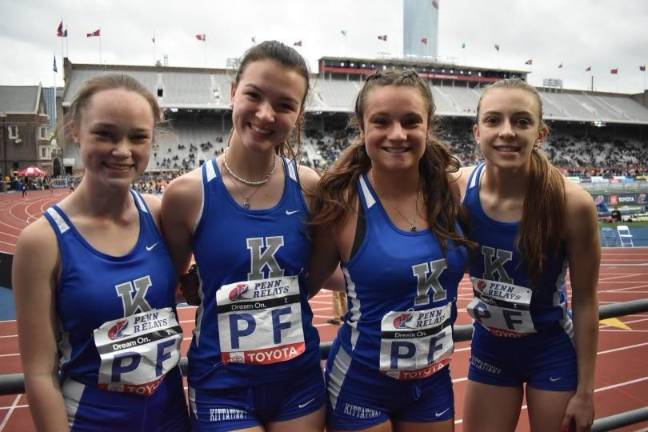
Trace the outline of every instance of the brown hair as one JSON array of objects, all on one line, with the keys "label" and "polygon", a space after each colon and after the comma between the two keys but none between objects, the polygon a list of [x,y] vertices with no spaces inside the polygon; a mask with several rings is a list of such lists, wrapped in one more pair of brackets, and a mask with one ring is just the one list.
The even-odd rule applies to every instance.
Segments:
[{"label": "brown hair", "polygon": [[[395,86],[411,87],[417,89],[427,106],[428,132],[424,154],[419,163],[421,186],[427,211],[426,218],[430,230],[437,238],[444,249],[449,239],[464,244],[470,244],[459,231],[456,224],[460,215],[460,206],[451,191],[448,176],[458,171],[460,163],[432,133],[435,107],[429,85],[413,71],[378,71],[368,77],[356,98],[354,117],[361,131],[364,129],[363,118],[367,96],[374,87]],[[371,161],[368,155],[361,135],[358,135],[348,148],[343,151],[330,170],[324,174],[320,182],[317,199],[315,199],[313,224],[336,224],[346,219],[357,193],[355,187],[360,176],[371,168]]]},{"label": "brown hair", "polygon": [[[306,100],[309,90],[310,80],[308,67],[303,57],[294,49],[278,41],[264,41],[246,51],[241,61],[234,80],[233,85],[237,87],[245,70],[249,64],[257,61],[268,60],[274,61],[286,68],[295,71],[304,78],[306,86],[304,95],[300,105],[300,115],[292,132],[290,140],[279,146],[277,153],[283,156],[287,156],[293,159],[297,159],[301,145],[301,137],[303,125],[303,113]],[[291,142],[296,142],[296,147],[291,146]]]},{"label": "brown hair", "polygon": [[[528,178],[523,208],[523,213],[517,239],[517,246],[525,261],[532,281],[536,284],[540,283],[545,265],[560,249],[563,232],[563,222],[566,209],[565,188],[564,178],[559,170],[551,164],[545,154],[534,146],[530,158],[530,173]],[[479,99],[476,122],[479,123],[479,116],[482,99],[487,92],[492,89],[518,89],[526,91],[535,98],[538,108],[538,120],[539,128],[548,128],[543,120],[543,111],[541,98],[537,90],[526,82],[519,79],[505,79],[496,82],[486,88]]]},{"label": "brown hair", "polygon": [[84,83],[80,90],[76,94],[65,119],[64,127],[66,135],[69,136],[72,128],[80,124],[82,111],[86,109],[91,97],[102,91],[116,89],[123,89],[134,92],[142,96],[148,103],[151,109],[154,120],[154,127],[162,118],[162,113],[156,99],[151,92],[138,81],[130,76],[123,74],[106,74],[92,78]]}]

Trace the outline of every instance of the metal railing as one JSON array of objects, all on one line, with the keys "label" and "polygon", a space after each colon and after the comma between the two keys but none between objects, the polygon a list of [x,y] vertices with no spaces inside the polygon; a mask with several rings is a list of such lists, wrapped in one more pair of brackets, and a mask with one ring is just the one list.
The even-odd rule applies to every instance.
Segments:
[{"label": "metal railing", "polygon": [[[608,417],[596,419],[592,428],[592,432],[601,432],[610,431],[625,426],[648,420],[648,408],[641,408],[616,414]],[[637,300],[601,306],[599,310],[599,319],[604,319],[628,315],[643,312],[648,312],[648,299]],[[24,375],[20,373],[0,375],[0,395],[7,395],[24,393]],[[460,325],[455,327],[453,334],[455,341],[468,341],[472,336],[472,325]],[[320,354],[322,359],[326,359],[329,353],[331,346],[331,342],[324,342],[320,344]],[[187,359],[182,357],[180,364],[184,374],[186,375]]]}]

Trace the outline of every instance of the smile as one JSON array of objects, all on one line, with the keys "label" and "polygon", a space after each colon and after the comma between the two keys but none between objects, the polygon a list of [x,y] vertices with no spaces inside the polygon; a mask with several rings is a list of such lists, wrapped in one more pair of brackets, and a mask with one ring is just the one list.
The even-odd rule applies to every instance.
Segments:
[{"label": "smile", "polygon": [[386,147],[382,149],[389,153],[403,153],[409,151],[409,148],[405,147],[396,147],[398,148],[392,147]]},{"label": "smile", "polygon": [[518,146],[496,146],[495,149],[496,151],[501,152],[519,152],[521,148]]},{"label": "smile", "polygon": [[250,128],[256,133],[262,135],[268,135],[272,134],[273,130],[271,129],[258,126],[251,123],[249,123]]},{"label": "smile", "polygon": [[112,164],[106,163],[103,165],[112,170],[121,171],[126,171],[131,169],[135,165],[127,164],[129,165],[121,164]]}]

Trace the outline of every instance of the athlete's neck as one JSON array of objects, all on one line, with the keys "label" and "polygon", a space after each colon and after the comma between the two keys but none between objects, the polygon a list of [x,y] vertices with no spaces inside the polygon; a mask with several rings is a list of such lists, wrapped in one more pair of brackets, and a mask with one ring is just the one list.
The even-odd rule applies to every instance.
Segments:
[{"label": "athlete's neck", "polygon": [[274,165],[276,156],[274,147],[264,151],[255,151],[248,149],[240,143],[238,135],[234,132],[230,141],[229,146],[222,157],[226,159],[228,167],[240,177],[251,180],[260,180],[270,173]]}]

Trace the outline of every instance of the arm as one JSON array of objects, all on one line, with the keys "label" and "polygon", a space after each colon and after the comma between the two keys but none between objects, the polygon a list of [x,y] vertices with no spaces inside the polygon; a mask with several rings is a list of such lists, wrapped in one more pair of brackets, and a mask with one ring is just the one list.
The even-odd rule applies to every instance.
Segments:
[{"label": "arm", "polygon": [[316,171],[308,167],[301,165],[299,165],[298,169],[300,184],[302,188],[306,201],[309,211],[312,211],[313,203],[317,189],[318,183],[320,178]]},{"label": "arm", "polygon": [[29,398],[31,413],[38,431],[69,431],[66,409],[58,378],[58,362],[55,296],[58,273],[58,251],[56,236],[45,219],[41,218],[23,230],[18,240],[12,268],[12,284],[15,297],[20,350],[25,379],[26,392]]},{"label": "arm", "polygon": [[[163,235],[178,275],[182,279],[190,264],[192,253],[192,240],[194,225],[202,205],[202,184],[200,170],[196,170],[174,180],[166,189],[162,200],[160,216]],[[191,304],[199,304],[200,300],[197,291],[197,284],[186,284],[182,283],[182,290],[187,302]]]},{"label": "arm", "polygon": [[[315,229],[308,275],[307,276],[307,281],[309,292],[309,298],[313,298],[326,283],[328,289],[344,290],[344,288],[339,289],[341,275],[342,288],[345,286],[344,278],[339,269],[339,265],[340,258],[334,240],[334,236],[329,227],[320,226]],[[337,267],[339,275],[333,275]]]},{"label": "arm", "polygon": [[596,211],[594,204],[589,194],[575,185],[566,185],[567,191],[567,249],[570,266],[570,273],[572,292],[572,306],[578,373],[578,386],[576,392],[568,403],[562,425],[563,430],[568,430],[570,423],[574,423],[577,431],[589,430],[594,418],[593,393],[594,389],[594,373],[597,351],[598,329],[598,309],[597,286],[601,254]]},{"label": "arm", "polygon": [[[333,241],[333,237],[328,228],[319,226],[312,229],[313,242],[307,282],[309,290],[309,298],[314,297],[322,287],[344,291],[344,278],[338,266],[339,259],[336,247]],[[313,169],[299,165],[299,175],[300,181],[308,207],[312,212],[313,201],[317,192],[317,188],[320,177]],[[334,271],[338,267],[337,273]]]}]

